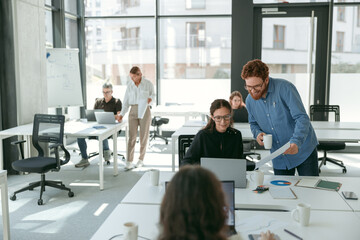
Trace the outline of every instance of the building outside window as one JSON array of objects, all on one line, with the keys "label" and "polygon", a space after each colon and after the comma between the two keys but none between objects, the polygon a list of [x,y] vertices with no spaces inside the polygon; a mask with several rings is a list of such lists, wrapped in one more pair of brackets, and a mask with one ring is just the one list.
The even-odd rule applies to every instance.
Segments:
[{"label": "building outside window", "polygon": [[206,4],[206,0],[185,0],[186,2],[186,9],[205,9]]},{"label": "building outside window", "polygon": [[337,20],[340,22],[345,22],[345,7],[338,7],[337,10]]},{"label": "building outside window", "polygon": [[205,23],[203,22],[187,22],[186,25],[186,37],[187,47],[205,47],[206,40],[205,37]]},{"label": "building outside window", "polygon": [[336,32],[336,51],[339,52],[343,52],[344,46],[344,32]]},{"label": "building outside window", "polygon": [[285,26],[278,25],[274,25],[273,43],[273,48],[276,49],[284,49],[285,43]]}]

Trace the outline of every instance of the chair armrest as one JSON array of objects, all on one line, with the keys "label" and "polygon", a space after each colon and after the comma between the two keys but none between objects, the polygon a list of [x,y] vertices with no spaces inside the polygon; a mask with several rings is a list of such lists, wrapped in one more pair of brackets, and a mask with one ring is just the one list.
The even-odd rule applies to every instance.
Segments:
[{"label": "chair armrest", "polygon": [[16,145],[19,144],[24,143],[27,141],[25,140],[20,140],[19,141],[15,141],[11,142],[12,145]]},{"label": "chair armrest", "polygon": [[62,144],[61,143],[58,143],[50,145],[49,146],[50,149],[56,148],[62,146]]}]

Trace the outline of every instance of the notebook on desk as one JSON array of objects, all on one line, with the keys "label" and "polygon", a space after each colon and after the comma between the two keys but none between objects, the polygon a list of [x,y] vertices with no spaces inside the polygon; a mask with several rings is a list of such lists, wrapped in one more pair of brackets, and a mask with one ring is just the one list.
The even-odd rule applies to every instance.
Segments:
[{"label": "notebook on desk", "polygon": [[95,117],[98,124],[115,124],[118,122],[115,120],[114,113],[112,112],[95,112]]},{"label": "notebook on desk", "polygon": [[200,158],[201,166],[211,171],[222,181],[232,180],[235,181],[235,188],[246,188],[247,184],[246,174],[247,164],[246,159],[237,159],[217,158]]}]

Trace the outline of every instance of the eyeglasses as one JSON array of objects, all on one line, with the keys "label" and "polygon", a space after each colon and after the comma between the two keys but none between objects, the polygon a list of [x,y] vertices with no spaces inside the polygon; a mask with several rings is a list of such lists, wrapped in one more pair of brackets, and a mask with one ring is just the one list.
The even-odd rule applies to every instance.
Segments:
[{"label": "eyeglasses", "polygon": [[263,83],[254,86],[250,86],[244,85],[244,87],[247,91],[258,90],[262,87],[265,81],[261,82]]},{"label": "eyeglasses", "polygon": [[103,91],[103,94],[106,95],[111,93],[111,91]]},{"label": "eyeglasses", "polygon": [[231,117],[231,114],[227,114],[229,115],[219,116],[215,116],[213,117],[216,123],[217,122],[221,122],[222,118],[224,121],[229,121]]}]

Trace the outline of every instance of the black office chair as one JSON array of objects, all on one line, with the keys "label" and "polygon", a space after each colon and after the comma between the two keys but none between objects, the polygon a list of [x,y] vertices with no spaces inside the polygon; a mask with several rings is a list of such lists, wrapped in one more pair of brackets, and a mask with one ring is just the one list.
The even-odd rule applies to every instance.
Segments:
[{"label": "black office chair", "polygon": [[[180,135],[178,138],[178,163],[179,169],[181,166],[181,162],[194,139],[195,135]],[[253,171],[255,168],[255,164],[254,162],[249,160],[250,159],[246,159],[247,163],[247,171]],[[244,156],[245,158],[245,154],[244,152]]]},{"label": "black office chair", "polygon": [[[319,141],[319,144],[316,149],[324,152],[324,156],[317,159],[321,162],[319,166],[319,172],[321,171],[320,169],[322,165],[326,165],[326,162],[330,162],[343,168],[343,173],[347,173],[347,169],[342,161],[327,157],[327,151],[332,151],[345,149],[346,145],[345,146],[345,142],[333,141]],[[335,115],[335,121],[338,122],[340,121],[340,106],[338,105],[311,105],[310,108],[310,120],[313,121],[328,121],[329,115],[332,111]]]},{"label": "black office chair", "polygon": [[154,116],[151,122],[151,126],[155,127],[154,128],[153,132],[150,136],[150,138],[149,142],[155,139],[155,138],[159,138],[164,140],[167,145],[168,143],[168,142],[167,138],[159,134],[159,127],[164,124],[168,124],[169,120],[168,118],[162,118],[158,116]]},{"label": "black office chair", "polygon": [[[12,163],[12,167],[16,170],[22,172],[37,173],[41,174],[41,180],[36,182],[31,183],[27,186],[13,193],[10,198],[12,201],[16,200],[16,194],[28,190],[32,190],[37,187],[41,186],[40,193],[40,197],[38,201],[38,205],[43,205],[42,195],[45,190],[45,186],[52,187],[68,191],[68,196],[72,198],[75,194],[60,181],[55,181],[45,180],[45,173],[51,171],[59,171],[62,165],[68,163],[70,159],[70,155],[63,145],[64,125],[65,117],[61,115],[35,114],[34,119],[32,141],[33,145],[38,152],[38,156],[24,159],[24,155],[22,145],[20,144],[26,141],[19,141],[13,142],[14,145],[18,144],[22,158],[21,160],[17,160]],[[40,145],[42,143],[46,143],[53,144],[48,147],[54,151],[56,157],[47,157],[44,155],[44,151]],[[61,148],[65,155],[65,159],[63,161],[59,156],[59,148]]]}]

